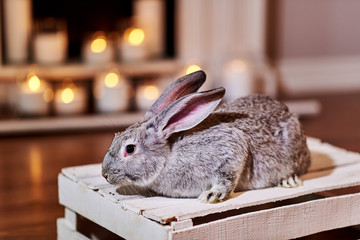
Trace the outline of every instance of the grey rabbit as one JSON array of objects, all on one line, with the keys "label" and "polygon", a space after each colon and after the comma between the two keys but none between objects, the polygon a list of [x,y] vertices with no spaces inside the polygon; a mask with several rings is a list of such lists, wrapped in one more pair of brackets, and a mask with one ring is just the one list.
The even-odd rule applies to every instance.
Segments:
[{"label": "grey rabbit", "polygon": [[102,166],[102,174],[109,183],[121,186],[135,185],[169,197],[197,197],[203,202],[215,203],[227,199],[233,191],[238,191],[263,188],[279,185],[286,187],[295,187],[301,183],[298,177],[306,172],[310,164],[310,155],[306,142],[306,138],[296,115],[290,112],[285,104],[262,95],[252,95],[219,105],[225,93],[225,88],[218,88],[203,92],[196,92],[205,81],[206,76],[203,71],[198,71],[180,78],[169,86],[149,109],[142,120],[127,128],[124,132],[115,134],[113,141],[104,158]]}]

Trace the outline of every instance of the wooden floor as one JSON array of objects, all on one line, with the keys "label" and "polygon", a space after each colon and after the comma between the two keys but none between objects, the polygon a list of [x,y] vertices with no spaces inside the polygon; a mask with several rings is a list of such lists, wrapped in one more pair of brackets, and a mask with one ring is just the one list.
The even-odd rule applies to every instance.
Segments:
[{"label": "wooden floor", "polygon": [[[0,137],[0,239],[56,239],[56,218],[64,216],[63,207],[58,204],[57,193],[57,174],[65,167],[101,162],[114,134],[114,130],[109,125],[109,131],[84,133],[67,133],[52,135]],[[317,116],[302,119],[307,135],[313,136],[338,146],[354,151],[360,152],[360,93],[358,94],[318,97],[322,104],[322,113]],[[329,235],[332,239],[360,239],[360,233],[348,228],[310,236],[305,239],[329,239]]]}]

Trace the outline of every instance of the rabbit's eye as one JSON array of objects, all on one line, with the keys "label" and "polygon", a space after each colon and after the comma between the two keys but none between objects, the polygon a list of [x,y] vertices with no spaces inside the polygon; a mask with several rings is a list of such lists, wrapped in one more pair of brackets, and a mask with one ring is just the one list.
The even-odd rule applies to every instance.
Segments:
[{"label": "rabbit's eye", "polygon": [[131,154],[134,153],[136,147],[134,146],[136,145],[131,144],[129,146],[128,144],[125,148],[125,150],[127,154]]}]

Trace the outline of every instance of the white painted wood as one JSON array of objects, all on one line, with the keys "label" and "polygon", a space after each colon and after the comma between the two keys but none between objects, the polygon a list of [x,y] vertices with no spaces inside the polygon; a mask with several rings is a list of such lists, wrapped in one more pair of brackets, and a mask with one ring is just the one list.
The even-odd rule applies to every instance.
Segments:
[{"label": "white painted wood", "polygon": [[[101,164],[88,164],[90,165],[85,165],[81,167],[73,167],[63,168],[61,172],[67,177],[74,181],[78,181],[78,182],[88,178],[101,177]],[[105,182],[107,181],[104,178]]]},{"label": "white painted wood", "polygon": [[348,92],[358,91],[360,88],[360,56],[342,56],[338,57],[318,58],[287,59],[281,60],[276,64],[276,68],[279,74],[282,87],[285,92],[292,95],[307,95],[321,93]]},{"label": "white painted wood", "polygon": [[360,193],[349,195],[317,200],[273,209],[249,213],[212,222],[196,226],[195,227],[173,232],[170,239],[174,240],[191,239],[206,239],[210,240],[223,239],[290,239],[332,229],[345,227],[353,225],[360,224]]},{"label": "white painted wood", "polygon": [[178,231],[182,229],[189,228],[193,227],[193,223],[191,219],[186,219],[188,220],[180,221],[174,221],[170,223],[171,226],[173,231]]},{"label": "white painted wood", "polygon": [[68,224],[69,228],[75,231],[77,228],[77,218],[76,213],[72,210],[66,207],[65,208],[65,218]]},{"label": "white painted wood", "polygon": [[144,112],[138,112],[136,113],[130,113],[110,114],[85,116],[57,117],[53,117],[37,119],[5,120],[0,120],[0,135],[9,134],[29,133],[34,132],[59,131],[68,130],[80,130],[100,128],[109,128],[113,129],[115,127],[126,127],[142,119]]},{"label": "white painted wood", "polygon": [[80,233],[73,229],[70,223],[64,218],[60,218],[58,219],[57,220],[57,239],[60,240],[88,240],[90,239]]},{"label": "white painted wood", "polygon": [[59,203],[71,209],[75,209],[77,213],[113,232],[127,239],[167,239],[168,231],[172,228],[169,226],[163,226],[155,222],[145,218],[131,211],[122,208],[122,206],[106,199],[97,191],[87,188],[75,182],[62,174],[59,174]]}]

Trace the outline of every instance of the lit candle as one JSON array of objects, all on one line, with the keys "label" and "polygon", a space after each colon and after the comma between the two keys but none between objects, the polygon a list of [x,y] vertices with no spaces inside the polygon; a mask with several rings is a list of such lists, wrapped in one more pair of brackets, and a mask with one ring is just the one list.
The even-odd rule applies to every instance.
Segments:
[{"label": "lit candle", "polygon": [[115,112],[124,111],[128,108],[129,96],[131,92],[131,88],[124,78],[115,71],[110,71],[105,73],[103,73],[97,76],[95,83],[94,90],[94,94],[96,102],[96,107],[97,111],[102,112]]},{"label": "lit candle", "polygon": [[20,113],[26,115],[47,115],[49,108],[49,103],[52,99],[53,93],[46,83],[40,79],[37,75],[31,73],[28,75],[27,80],[20,85],[20,91],[18,99],[18,104]]},{"label": "lit candle", "polygon": [[143,30],[138,28],[128,28],[125,32],[123,37],[121,40],[121,49],[120,47],[121,54],[121,58],[123,61],[127,61],[129,62],[145,60],[147,57],[147,51],[144,43],[145,35]]},{"label": "lit candle", "polygon": [[92,37],[91,41],[86,42],[83,48],[83,58],[87,63],[92,64],[102,64],[112,62],[114,59],[114,50],[112,45],[110,41],[108,40],[103,32],[96,32]]},{"label": "lit candle", "polygon": [[254,87],[253,78],[254,80],[253,72],[251,68],[248,63],[242,60],[237,59],[229,62],[225,65],[223,73],[223,77],[224,85],[226,92],[225,99],[232,100],[237,98],[246,96],[250,94],[254,93]]},{"label": "lit candle", "polygon": [[57,89],[55,93],[55,110],[57,114],[61,115],[80,114],[85,112],[87,105],[87,97],[85,89],[83,88],[76,87],[73,83],[68,83],[70,84],[66,84],[61,88]]},{"label": "lit candle", "polygon": [[156,85],[152,84],[147,84],[140,86],[137,88],[136,95],[136,100],[137,108],[140,110],[148,110],[155,101],[160,95],[160,91],[159,89]]}]

